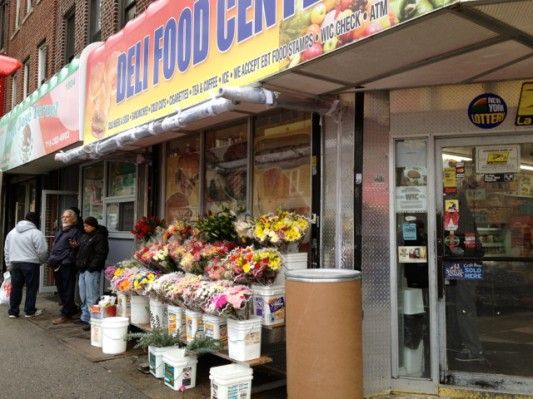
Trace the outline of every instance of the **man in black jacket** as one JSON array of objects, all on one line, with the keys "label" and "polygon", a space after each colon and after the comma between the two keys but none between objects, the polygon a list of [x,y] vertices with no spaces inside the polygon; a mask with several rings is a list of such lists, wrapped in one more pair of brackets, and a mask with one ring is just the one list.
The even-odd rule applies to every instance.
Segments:
[{"label": "man in black jacket", "polygon": [[76,213],[72,210],[68,209],[63,212],[62,219],[62,228],[57,234],[54,241],[48,261],[48,266],[53,268],[56,285],[62,306],[60,318],[53,320],[52,324],[62,324],[68,322],[76,312],[76,306],[74,301],[76,282],[76,273],[77,271],[75,266],[77,249],[77,242],[81,236],[81,232],[78,226],[78,219]]},{"label": "man in black jacket", "polygon": [[100,287],[101,271],[103,270],[109,250],[108,239],[108,231],[106,227],[99,225],[96,218],[89,216],[84,221],[84,233],[79,241],[78,254],[76,260],[76,265],[79,271],[79,288],[81,303],[81,313],[80,320],[85,324],[84,329],[88,331],[89,327],[90,318],[90,306],[98,302]]}]

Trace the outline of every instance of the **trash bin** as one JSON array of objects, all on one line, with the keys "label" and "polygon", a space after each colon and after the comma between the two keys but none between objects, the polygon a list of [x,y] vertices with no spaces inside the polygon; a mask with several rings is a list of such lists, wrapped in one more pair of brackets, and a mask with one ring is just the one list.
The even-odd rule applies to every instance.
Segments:
[{"label": "trash bin", "polygon": [[336,269],[308,269],[288,272],[286,278],[286,324],[287,366],[287,390],[289,399],[363,399],[362,362],[362,333],[361,276],[359,271]]}]

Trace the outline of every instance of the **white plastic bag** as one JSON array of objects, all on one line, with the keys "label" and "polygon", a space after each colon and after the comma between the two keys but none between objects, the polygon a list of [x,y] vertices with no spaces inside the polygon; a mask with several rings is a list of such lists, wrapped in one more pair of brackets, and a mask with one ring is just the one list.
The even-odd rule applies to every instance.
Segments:
[{"label": "white plastic bag", "polygon": [[11,288],[12,290],[11,276],[9,271],[8,271],[4,273],[4,280],[1,286],[0,287],[0,304],[9,304],[10,302]]}]

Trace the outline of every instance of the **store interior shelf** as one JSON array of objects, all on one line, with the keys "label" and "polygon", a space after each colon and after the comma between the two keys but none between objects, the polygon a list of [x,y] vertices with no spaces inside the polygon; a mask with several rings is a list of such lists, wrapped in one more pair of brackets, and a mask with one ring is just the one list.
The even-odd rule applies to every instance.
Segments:
[{"label": "store interior shelf", "polygon": [[[267,364],[272,362],[272,358],[268,356],[262,356],[258,358],[245,361],[240,361],[230,358],[226,349],[225,351],[214,352],[210,352],[214,355],[229,361],[240,364],[245,365],[252,367]],[[131,325],[143,331],[148,332],[152,331],[150,324],[141,324],[131,323]]]}]

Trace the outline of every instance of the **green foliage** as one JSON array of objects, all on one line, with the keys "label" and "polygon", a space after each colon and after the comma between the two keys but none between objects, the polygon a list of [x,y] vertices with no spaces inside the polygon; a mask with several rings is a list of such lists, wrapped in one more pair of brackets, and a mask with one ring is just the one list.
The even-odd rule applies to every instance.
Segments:
[{"label": "green foliage", "polygon": [[225,207],[224,209],[217,213],[200,219],[195,223],[195,227],[199,230],[203,239],[210,243],[222,241],[238,242],[238,238],[233,224],[236,219],[235,214]]},{"label": "green foliage", "polygon": [[186,347],[187,352],[192,354],[197,355],[205,353],[209,353],[216,352],[220,350],[220,342],[210,337],[207,337],[203,334],[198,334],[193,341],[189,343]]},{"label": "green foliage", "polygon": [[136,339],[138,340],[135,346],[137,348],[147,349],[148,346],[159,347],[180,346],[180,341],[178,336],[174,336],[170,335],[166,329],[159,327],[155,327],[149,332],[134,333],[130,333],[126,336],[128,340]]}]

